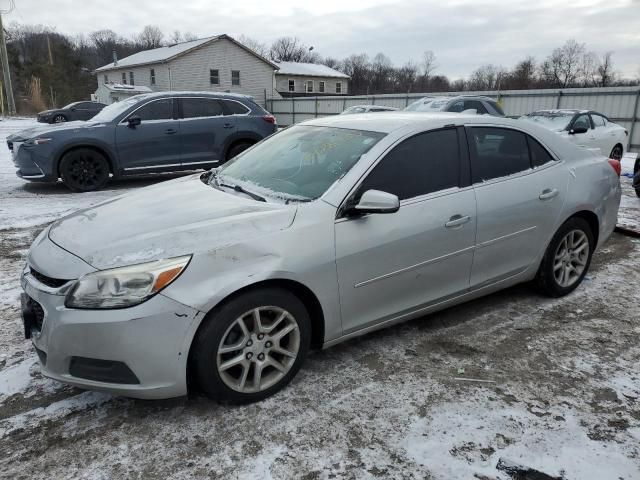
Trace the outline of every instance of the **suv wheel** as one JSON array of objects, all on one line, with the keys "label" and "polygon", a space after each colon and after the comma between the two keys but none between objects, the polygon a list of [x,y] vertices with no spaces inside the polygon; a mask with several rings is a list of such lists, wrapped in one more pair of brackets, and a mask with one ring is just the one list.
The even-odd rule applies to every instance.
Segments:
[{"label": "suv wheel", "polygon": [[244,142],[240,142],[235,144],[228,150],[225,161],[229,161],[253,145],[254,144],[250,142],[246,141]]},{"label": "suv wheel", "polygon": [[236,403],[245,403],[261,400],[275,393],[288,384],[298,371],[307,354],[310,343],[310,319],[304,304],[295,296],[288,291],[276,288],[265,288],[246,293],[234,298],[208,315],[194,342],[192,359],[198,381],[202,389],[211,399]]},{"label": "suv wheel", "polygon": [[566,221],[558,230],[552,239],[545,253],[537,275],[537,283],[543,292],[553,297],[558,297],[566,295],[575,289],[581,283],[589,268],[594,248],[595,248],[594,237],[589,224],[582,218],[575,217]]},{"label": "suv wheel", "polygon": [[63,182],[70,190],[77,192],[84,192],[97,190],[103,187],[109,179],[109,164],[106,158],[100,153],[94,150],[86,148],[79,148],[66,153],[63,157],[60,163],[60,175]]}]

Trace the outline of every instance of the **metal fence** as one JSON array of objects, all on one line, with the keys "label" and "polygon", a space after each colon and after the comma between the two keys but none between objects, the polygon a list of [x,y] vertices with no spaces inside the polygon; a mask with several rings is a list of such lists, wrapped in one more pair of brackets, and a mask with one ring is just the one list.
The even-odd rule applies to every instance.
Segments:
[{"label": "metal fence", "polygon": [[626,128],[629,134],[627,148],[634,151],[640,151],[640,87],[608,87],[606,88],[587,88],[524,90],[464,92],[394,94],[359,96],[341,96],[299,97],[267,100],[267,108],[276,116],[279,125],[286,126],[306,120],[338,114],[350,106],[365,104],[385,105],[402,109],[414,100],[426,96],[483,95],[499,99],[507,116],[516,117],[540,109],[570,108],[595,110],[604,114],[612,120]]}]

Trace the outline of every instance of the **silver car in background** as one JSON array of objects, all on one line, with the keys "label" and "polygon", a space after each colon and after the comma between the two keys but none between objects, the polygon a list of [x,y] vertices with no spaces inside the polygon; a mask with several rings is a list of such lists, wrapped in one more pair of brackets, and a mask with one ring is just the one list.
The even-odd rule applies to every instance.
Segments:
[{"label": "silver car in background", "polygon": [[542,290],[553,297],[567,294],[578,286],[588,270],[592,254],[613,232],[621,193],[618,175],[605,159],[565,141],[553,132],[526,122],[488,116],[397,112],[383,115],[352,115],[318,119],[290,127],[254,146],[218,170],[157,184],[72,214],[43,231],[31,247],[22,277],[25,334],[33,340],[46,376],[81,387],[141,398],[161,398],[184,395],[190,377],[213,399],[236,402],[257,401],[285,387],[299,369],[310,348],[320,348],[534,279]]}]

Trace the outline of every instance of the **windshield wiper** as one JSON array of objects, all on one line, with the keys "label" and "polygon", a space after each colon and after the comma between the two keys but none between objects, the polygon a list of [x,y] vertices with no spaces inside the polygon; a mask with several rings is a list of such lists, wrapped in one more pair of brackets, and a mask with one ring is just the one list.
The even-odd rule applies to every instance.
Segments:
[{"label": "windshield wiper", "polygon": [[237,192],[242,193],[249,196],[255,200],[263,202],[267,202],[266,198],[263,197],[255,193],[249,191],[245,189],[239,185],[232,185],[216,181],[217,185],[223,187],[230,188]]}]

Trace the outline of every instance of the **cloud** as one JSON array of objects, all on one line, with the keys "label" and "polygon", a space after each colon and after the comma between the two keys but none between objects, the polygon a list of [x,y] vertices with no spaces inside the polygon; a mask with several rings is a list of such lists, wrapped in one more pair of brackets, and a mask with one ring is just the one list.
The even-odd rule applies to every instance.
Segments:
[{"label": "cloud", "polygon": [[558,2],[554,0],[448,0],[353,0],[349,2],[330,0],[305,4],[297,0],[216,2],[205,0],[192,0],[183,4],[153,0],[111,0],[107,3],[94,0],[57,0],[55,8],[42,8],[42,0],[21,0],[16,11],[12,12],[5,21],[16,21],[20,23],[39,23],[53,26],[61,33],[74,34],[109,28],[129,37],[147,24],[158,24],[168,36],[174,30],[188,31],[203,36],[221,33],[236,35],[244,34],[268,44],[279,36],[298,36],[322,55],[343,58],[352,53],[366,53],[372,57],[379,52],[384,52],[397,64],[420,59],[424,50],[433,50],[438,57],[439,71],[453,77],[465,76],[481,64],[490,63],[509,67],[529,54],[541,60],[554,48],[573,38],[600,54],[613,50],[616,69],[629,77],[637,76],[640,65],[640,28],[640,2],[636,0],[575,0],[571,2]]}]

